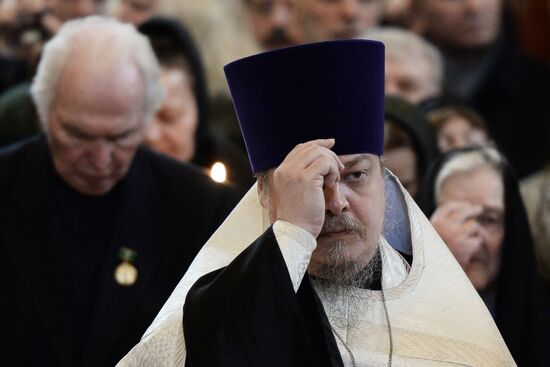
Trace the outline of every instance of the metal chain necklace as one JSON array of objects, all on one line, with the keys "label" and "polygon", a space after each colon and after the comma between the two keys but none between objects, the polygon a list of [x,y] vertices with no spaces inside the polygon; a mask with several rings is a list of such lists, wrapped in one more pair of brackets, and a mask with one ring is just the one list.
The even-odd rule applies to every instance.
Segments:
[{"label": "metal chain necklace", "polygon": [[[381,292],[381,296],[388,330],[389,340],[389,346],[388,367],[392,367],[393,347],[393,340],[390,320],[384,290],[382,287]],[[334,334],[337,338],[340,341],[347,351],[350,357],[352,367],[357,367],[357,364],[355,358],[351,349],[331,324],[331,328]]]},{"label": "metal chain necklace", "polygon": [[353,354],[350,347],[345,343],[343,339],[335,329],[334,329],[331,324],[331,328],[333,332],[340,341],[347,351],[350,357],[351,363],[352,363],[352,367],[357,367],[357,365]]},{"label": "metal chain necklace", "polygon": [[388,367],[392,367],[393,347],[393,341],[391,325],[386,301],[385,294],[383,287],[381,289],[381,293],[384,310],[385,314],[388,331],[389,341],[389,347],[390,347],[388,359]]}]

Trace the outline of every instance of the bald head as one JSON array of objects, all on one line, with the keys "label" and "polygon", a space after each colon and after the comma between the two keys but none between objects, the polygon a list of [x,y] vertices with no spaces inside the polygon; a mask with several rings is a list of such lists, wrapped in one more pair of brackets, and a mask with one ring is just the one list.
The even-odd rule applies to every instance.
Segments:
[{"label": "bald head", "polygon": [[[98,103],[107,107],[121,105],[135,104],[140,114],[145,114],[145,81],[137,63],[133,56],[121,49],[120,39],[112,39],[110,32],[100,29],[98,33],[84,32],[74,35],[72,41],[76,46],[71,49],[66,58],[65,65],[60,74],[52,104],[61,99],[68,103],[72,103],[78,100]],[[105,44],[111,44],[106,50]]]}]

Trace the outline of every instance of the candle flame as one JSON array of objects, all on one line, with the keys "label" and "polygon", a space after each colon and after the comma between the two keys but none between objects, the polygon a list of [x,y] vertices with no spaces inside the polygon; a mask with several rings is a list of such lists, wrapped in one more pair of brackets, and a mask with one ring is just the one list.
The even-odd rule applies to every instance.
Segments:
[{"label": "candle flame", "polygon": [[215,181],[221,183],[225,182],[227,178],[227,172],[226,168],[224,164],[220,162],[215,162],[211,168],[210,173],[210,177]]}]

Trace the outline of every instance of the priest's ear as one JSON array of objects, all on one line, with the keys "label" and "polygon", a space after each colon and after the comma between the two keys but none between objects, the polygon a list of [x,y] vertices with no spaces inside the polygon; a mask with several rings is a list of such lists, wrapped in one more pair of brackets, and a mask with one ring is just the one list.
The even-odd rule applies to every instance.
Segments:
[{"label": "priest's ear", "polygon": [[263,171],[265,172],[261,172],[256,175],[257,181],[257,186],[258,196],[261,206],[265,209],[269,208],[268,207],[269,200],[268,193],[268,175],[267,171]]}]

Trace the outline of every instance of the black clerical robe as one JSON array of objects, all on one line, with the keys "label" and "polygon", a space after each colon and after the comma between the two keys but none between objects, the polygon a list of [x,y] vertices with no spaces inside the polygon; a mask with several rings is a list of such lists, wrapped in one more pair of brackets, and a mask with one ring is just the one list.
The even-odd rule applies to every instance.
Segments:
[{"label": "black clerical robe", "polygon": [[331,328],[321,303],[311,284],[307,275],[303,278],[299,290],[295,293],[285,262],[271,227],[265,233],[226,267],[208,274],[199,279],[190,290],[185,301],[183,326],[187,353],[186,367],[279,366],[292,367],[296,366],[335,367],[343,365]]},{"label": "black clerical robe", "polygon": [[[83,228],[66,228],[77,235],[64,237],[63,224],[56,229],[56,220],[70,224],[71,214],[61,200],[56,200],[56,176],[44,137],[38,137],[0,151],[0,288],[2,292],[0,299],[0,366],[114,366],[139,340],[203,244],[226,216],[237,200],[230,189],[217,185],[196,169],[181,164],[143,148],[138,150],[128,174],[115,188],[117,195],[105,208],[114,207],[114,212],[104,214],[113,218],[112,233],[105,236],[111,241],[97,248],[103,252],[87,259],[81,257],[82,267],[96,267],[97,273],[84,282],[91,292],[86,301],[70,295],[80,291],[73,277],[80,276],[79,267],[77,253],[68,254],[65,249],[91,242],[83,238],[81,243],[64,243],[65,239],[82,237]],[[134,285],[124,287],[114,280],[115,269],[122,261],[117,254],[121,246],[131,247],[137,254],[134,264],[138,271],[138,278]],[[87,326],[80,325],[85,316],[73,305],[89,301]],[[72,193],[74,201],[70,207],[76,217],[82,203],[77,194]],[[112,227],[104,224],[97,229]],[[98,264],[91,266],[92,257]],[[71,226],[79,226],[76,219]]]}]

